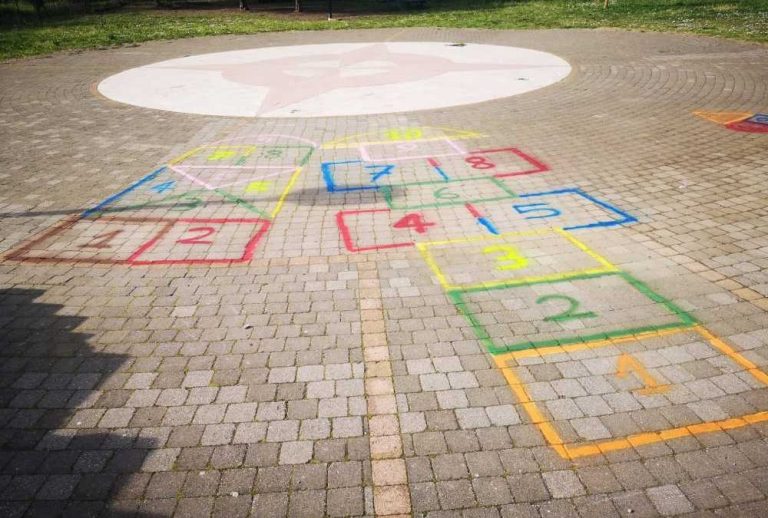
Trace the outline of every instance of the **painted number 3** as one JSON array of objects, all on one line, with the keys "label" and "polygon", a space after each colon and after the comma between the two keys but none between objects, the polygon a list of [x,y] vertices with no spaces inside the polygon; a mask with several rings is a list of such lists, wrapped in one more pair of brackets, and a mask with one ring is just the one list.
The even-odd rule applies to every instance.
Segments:
[{"label": "painted number 3", "polygon": [[483,248],[483,254],[489,255],[500,254],[496,256],[496,270],[512,270],[524,268],[528,263],[528,259],[522,256],[514,246],[508,245],[496,245]]},{"label": "painted number 3", "polygon": [[569,296],[557,294],[540,296],[536,301],[537,304],[542,304],[551,301],[563,301],[567,303],[568,307],[560,313],[545,317],[543,321],[552,322],[563,322],[571,320],[577,320],[589,318],[596,318],[597,314],[591,311],[582,312],[578,312],[580,302]]}]

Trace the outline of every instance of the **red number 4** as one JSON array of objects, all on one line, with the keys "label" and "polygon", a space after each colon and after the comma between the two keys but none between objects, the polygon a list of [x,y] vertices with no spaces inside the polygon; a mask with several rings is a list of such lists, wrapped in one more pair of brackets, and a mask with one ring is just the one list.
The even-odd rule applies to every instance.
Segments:
[{"label": "red number 4", "polygon": [[411,228],[421,234],[426,232],[428,227],[436,225],[434,223],[425,221],[422,214],[418,213],[409,213],[392,225],[394,228],[403,229],[407,229]]}]

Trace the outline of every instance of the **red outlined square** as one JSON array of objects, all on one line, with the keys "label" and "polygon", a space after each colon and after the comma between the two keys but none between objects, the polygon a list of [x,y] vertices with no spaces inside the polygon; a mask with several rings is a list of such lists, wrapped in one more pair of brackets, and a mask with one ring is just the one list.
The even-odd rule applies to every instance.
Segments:
[{"label": "red outlined square", "polygon": [[106,217],[95,219],[76,217],[63,220],[36,237],[6,255],[4,259],[16,261],[39,263],[106,264],[112,265],[129,263],[137,248],[164,235],[173,226],[173,220],[158,218]]},{"label": "red outlined square", "polygon": [[353,236],[353,232],[350,228],[350,218],[352,227],[358,227],[356,220],[364,218],[370,214],[371,224],[376,215],[385,215],[388,221],[387,226],[390,226],[389,221],[391,213],[391,209],[369,209],[367,210],[355,210],[341,211],[337,213],[336,218],[337,224],[339,228],[341,236],[347,249],[352,252],[362,252],[376,250],[396,248],[414,246],[414,241],[393,242],[380,244],[365,245],[361,246],[358,241],[359,235]]},{"label": "red outlined square", "polygon": [[[499,148],[469,151],[463,160],[471,167],[479,172],[485,171],[487,174],[500,178],[533,174],[549,171],[550,169],[547,165],[538,159],[514,147],[509,147],[505,148]],[[510,169],[499,171],[496,168],[494,157],[488,157],[488,155],[503,154],[509,154],[517,163],[522,159],[522,164],[514,164],[507,165]],[[483,164],[494,164],[487,167]],[[486,162],[479,161],[484,158]],[[502,168],[506,167],[502,164]]]},{"label": "red outlined square", "polygon": [[134,265],[215,264],[230,264],[247,262],[252,258],[257,245],[268,229],[270,221],[259,218],[219,218],[211,219],[181,218],[174,221],[167,231],[160,234],[135,251],[127,261]]}]

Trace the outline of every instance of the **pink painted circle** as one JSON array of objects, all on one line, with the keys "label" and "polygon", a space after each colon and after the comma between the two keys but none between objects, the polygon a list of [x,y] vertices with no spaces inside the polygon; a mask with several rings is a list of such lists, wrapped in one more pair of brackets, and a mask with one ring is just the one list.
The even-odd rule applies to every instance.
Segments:
[{"label": "pink painted circle", "polygon": [[437,42],[377,42],[290,46],[242,50],[200,55],[160,62],[128,70],[109,77],[99,84],[99,92],[113,100],[142,107],[187,113],[226,116],[259,117],[309,117],[359,115],[423,110],[475,103],[532,91],[559,81],[568,75],[571,69],[567,61],[548,53],[524,48],[474,44],[454,45]]}]

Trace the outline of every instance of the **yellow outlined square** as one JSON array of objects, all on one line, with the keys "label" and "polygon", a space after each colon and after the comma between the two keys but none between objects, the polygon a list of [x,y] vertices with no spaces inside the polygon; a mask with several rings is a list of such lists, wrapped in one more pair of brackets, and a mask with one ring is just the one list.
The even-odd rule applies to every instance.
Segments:
[{"label": "yellow outlined square", "polygon": [[[521,285],[533,283],[563,280],[573,277],[600,273],[617,272],[618,268],[564,230],[555,228],[546,228],[527,231],[506,233],[494,236],[486,236],[458,239],[417,243],[416,245],[423,258],[446,291]],[[458,245],[466,243],[479,243],[484,254],[490,248],[492,253],[503,254],[506,246],[512,254],[515,247],[508,245],[494,246],[493,243],[501,243],[507,238],[522,238],[549,235],[559,235],[593,260],[600,266],[589,268],[584,268],[543,275],[519,275],[518,272],[525,269],[527,261],[523,255],[517,255],[518,263],[511,255],[506,264],[502,263],[497,269],[509,271],[509,275],[504,278],[472,283],[454,283],[438,264],[436,258],[429,248],[447,245]]]},{"label": "yellow outlined square", "polygon": [[573,444],[566,444],[551,421],[546,419],[538,404],[530,398],[523,382],[516,374],[513,367],[507,366],[507,361],[546,355],[590,349],[646,338],[658,337],[692,330],[698,333],[715,349],[729,358],[742,367],[758,381],[768,386],[768,375],[722,340],[701,325],[693,328],[650,332],[640,335],[541,349],[531,349],[506,353],[494,356],[495,363],[501,370],[509,386],[532,421],[542,433],[549,444],[562,458],[573,459],[660,442],[681,437],[698,435],[703,433],[733,429],[768,420],[768,411],[762,411],[733,418],[662,430],[654,432],[644,432],[616,439]]}]

